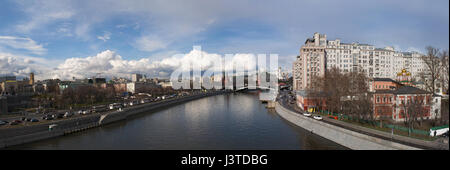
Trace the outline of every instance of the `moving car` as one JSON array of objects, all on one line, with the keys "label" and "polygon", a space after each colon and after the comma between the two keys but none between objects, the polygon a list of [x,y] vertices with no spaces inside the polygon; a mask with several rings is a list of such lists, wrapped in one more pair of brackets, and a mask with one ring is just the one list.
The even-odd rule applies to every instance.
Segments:
[{"label": "moving car", "polygon": [[45,120],[53,120],[54,119],[52,115],[45,115],[45,117],[44,115],[42,119]]},{"label": "moving car", "polygon": [[322,117],[318,115],[317,115],[313,117],[314,119],[318,120],[322,120]]},{"label": "moving car", "polygon": [[16,125],[20,123],[22,123],[22,121],[20,120],[15,120],[11,122],[10,125]]},{"label": "moving car", "polygon": [[140,103],[137,101],[132,101],[129,103],[129,107],[130,106],[138,105]]},{"label": "moving car", "polygon": [[108,110],[108,107],[105,105],[99,105],[97,106],[93,106],[92,109],[93,114],[94,113],[103,112]]},{"label": "moving car", "polygon": [[64,115],[64,117],[69,117],[73,116],[73,113],[71,112],[66,112]]},{"label": "moving car", "polygon": [[85,110],[81,113],[84,115],[89,114],[91,112],[89,110]]},{"label": "moving car", "polygon": [[116,109],[121,107],[121,104],[119,103],[112,103],[114,104],[110,104],[109,107],[110,110]]}]

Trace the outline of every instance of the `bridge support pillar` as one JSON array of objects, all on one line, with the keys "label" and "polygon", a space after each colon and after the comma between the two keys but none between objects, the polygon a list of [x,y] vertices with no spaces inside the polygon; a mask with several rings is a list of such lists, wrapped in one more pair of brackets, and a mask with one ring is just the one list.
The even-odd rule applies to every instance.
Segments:
[{"label": "bridge support pillar", "polygon": [[275,108],[276,102],[274,101],[267,101],[267,106],[265,107],[270,108]]}]

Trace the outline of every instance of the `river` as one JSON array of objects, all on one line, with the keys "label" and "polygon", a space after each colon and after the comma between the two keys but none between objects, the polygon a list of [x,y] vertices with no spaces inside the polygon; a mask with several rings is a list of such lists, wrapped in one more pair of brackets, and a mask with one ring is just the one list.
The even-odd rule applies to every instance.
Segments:
[{"label": "river", "polygon": [[310,133],[290,123],[277,115],[275,110],[266,108],[258,99],[258,92],[228,94],[208,97],[192,101],[146,113],[140,114],[123,121],[69,135],[12,147],[8,149],[39,149],[62,150],[115,149],[148,149],[152,150],[167,149],[213,149],[236,150],[240,149],[261,150],[285,149],[292,150],[311,150],[346,149],[346,148],[319,136]]}]

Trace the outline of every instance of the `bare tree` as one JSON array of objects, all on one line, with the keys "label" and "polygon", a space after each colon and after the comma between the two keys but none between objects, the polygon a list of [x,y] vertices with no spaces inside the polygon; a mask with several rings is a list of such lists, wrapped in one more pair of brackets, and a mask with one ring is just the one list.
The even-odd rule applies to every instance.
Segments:
[{"label": "bare tree", "polygon": [[447,95],[449,92],[449,73],[450,75],[449,68],[449,54],[448,50],[445,50],[440,53],[441,65],[440,63],[441,67],[439,77],[440,79],[443,92],[445,92]]},{"label": "bare tree", "polygon": [[440,49],[429,46],[427,48],[426,46],[427,54],[422,56],[421,59],[425,62],[427,69],[425,72],[421,73],[421,77],[423,81],[425,84],[425,88],[433,93],[437,92],[436,91],[436,83],[439,77],[440,67],[439,50]]},{"label": "bare tree", "polygon": [[405,125],[408,127],[408,135],[410,135],[412,130],[413,128],[414,130],[414,124],[418,122],[421,123],[422,117],[425,115],[426,111],[424,105],[424,96],[417,96],[413,97],[409,98],[411,99],[406,99],[401,101],[401,106],[403,110],[400,112],[403,116]]}]

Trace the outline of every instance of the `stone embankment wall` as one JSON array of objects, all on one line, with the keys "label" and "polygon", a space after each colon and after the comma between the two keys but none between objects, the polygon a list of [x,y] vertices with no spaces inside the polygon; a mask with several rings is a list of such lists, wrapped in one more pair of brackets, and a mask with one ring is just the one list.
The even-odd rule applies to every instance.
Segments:
[{"label": "stone embankment wall", "polygon": [[276,112],[282,117],[288,121],[300,127],[320,136],[337,143],[348,148],[356,150],[418,150],[419,148],[412,147],[394,142],[370,136],[356,132],[336,126],[317,120],[302,115],[294,112],[285,108],[281,105],[278,102],[275,107]]}]

